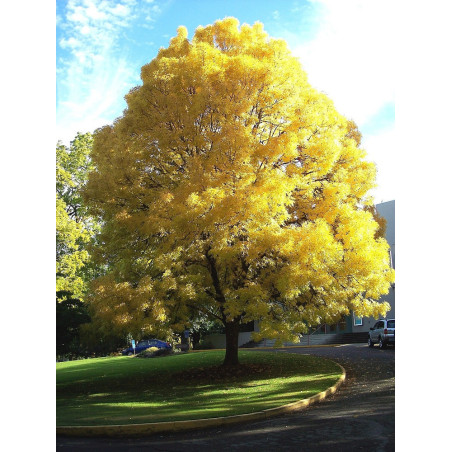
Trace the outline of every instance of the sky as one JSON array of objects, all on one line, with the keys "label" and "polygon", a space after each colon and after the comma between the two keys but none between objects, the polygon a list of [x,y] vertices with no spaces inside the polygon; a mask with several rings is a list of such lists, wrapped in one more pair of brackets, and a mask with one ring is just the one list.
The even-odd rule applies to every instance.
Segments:
[{"label": "sky", "polygon": [[368,152],[368,159],[376,163],[378,189],[371,191],[376,203],[395,199],[395,178],[394,159],[396,151],[395,120],[395,88],[394,3],[390,0],[283,0],[277,1],[257,0],[56,0],[56,140],[68,145],[78,132],[93,132],[96,128],[113,122],[125,109],[124,95],[133,87],[140,84],[140,69],[157,55],[159,48],[166,47],[180,25],[186,26],[191,39],[197,26],[210,24],[227,16],[234,16],[242,23],[262,22],[267,33],[272,37],[285,39],[294,55],[298,56],[312,86],[330,96],[340,113],[356,122],[363,136],[362,147]]}]

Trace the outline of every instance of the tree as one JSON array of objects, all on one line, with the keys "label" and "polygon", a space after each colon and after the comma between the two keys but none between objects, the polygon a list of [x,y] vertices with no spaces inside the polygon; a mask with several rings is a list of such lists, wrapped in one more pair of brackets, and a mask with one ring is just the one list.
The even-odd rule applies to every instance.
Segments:
[{"label": "tree", "polygon": [[97,227],[95,222],[88,214],[81,197],[80,189],[86,183],[91,166],[89,157],[93,139],[90,133],[82,134],[78,133],[68,148],[59,142],[56,148],[56,316],[57,323],[56,340],[57,354],[76,353],[79,347],[80,325],[90,320],[86,306],[83,301],[88,288],[88,282],[96,273],[90,261],[88,246],[93,239]]},{"label": "tree", "polygon": [[81,196],[80,189],[86,183],[91,166],[89,157],[93,139],[91,134],[82,134],[78,133],[69,148],[58,142],[56,150],[56,290],[64,300],[70,295],[82,299],[87,287],[86,284],[88,279],[85,266],[88,262],[89,254],[86,248],[94,233],[96,223],[88,215]]},{"label": "tree", "polygon": [[80,329],[81,325],[89,322],[90,318],[88,313],[86,304],[78,299],[71,298],[72,293],[65,293],[57,292],[56,307],[56,351],[57,355],[62,355],[72,353],[78,356],[80,349]]},{"label": "tree", "polygon": [[142,331],[182,326],[195,310],[223,323],[226,333],[225,365],[237,365],[239,324],[259,320],[261,333],[255,333],[256,341],[261,337],[294,340],[310,325],[333,321],[352,310],[359,316],[382,315],[390,306],[376,301],[387,291],[394,275],[388,264],[387,242],[373,236],[378,226],[365,207],[370,201],[364,197],[375,181],[375,166],[365,160],[356,125],[339,114],[329,98],[310,86],[298,60],[292,56],[284,41],[269,38],[260,23],[239,26],[237,19],[227,18],[206,27],[198,27],[191,42],[184,27],[179,27],[176,38],[141,70],[142,84],[126,94],[127,110],[112,124],[95,131],[92,159],[95,166],[84,193],[93,211],[104,223],[97,258],[111,262],[111,273],[95,282],[93,303],[99,318],[120,329]]},{"label": "tree", "polygon": [[384,238],[386,233],[387,222],[385,218],[379,214],[377,210],[375,205],[371,204],[364,207],[364,211],[365,210],[371,213],[375,221],[377,222],[378,226],[377,230],[375,232],[375,238]]}]

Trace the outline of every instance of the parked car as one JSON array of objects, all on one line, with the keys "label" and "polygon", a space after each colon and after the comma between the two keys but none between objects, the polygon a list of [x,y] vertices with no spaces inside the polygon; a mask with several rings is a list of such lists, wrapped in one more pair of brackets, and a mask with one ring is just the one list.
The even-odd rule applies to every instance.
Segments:
[{"label": "parked car", "polygon": [[374,327],[370,328],[368,339],[368,346],[373,347],[377,342],[380,349],[386,348],[387,345],[395,345],[395,319],[380,319],[375,323]]},{"label": "parked car", "polygon": [[[156,339],[149,339],[147,340],[142,340],[136,344],[135,351],[136,354],[141,352],[151,347],[156,347],[160,349],[171,349],[172,347],[170,343]],[[121,351],[122,355],[133,355],[134,351],[133,347],[129,347]]]}]

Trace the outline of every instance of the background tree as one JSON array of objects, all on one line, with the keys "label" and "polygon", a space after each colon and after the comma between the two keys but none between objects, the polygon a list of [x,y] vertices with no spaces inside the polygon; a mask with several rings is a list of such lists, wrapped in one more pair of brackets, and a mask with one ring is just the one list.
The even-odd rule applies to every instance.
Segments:
[{"label": "background tree", "polygon": [[86,208],[83,204],[80,189],[86,183],[88,176],[88,171],[92,169],[89,157],[91,151],[93,138],[91,134],[78,134],[70,144],[69,148],[58,142],[56,150],[56,289],[64,300],[69,294],[81,299],[86,291],[87,276],[85,266],[89,257],[86,247],[94,233],[95,225],[93,219],[88,216]]},{"label": "background tree", "polygon": [[124,330],[160,330],[188,321],[194,309],[224,324],[226,335],[225,365],[238,364],[238,325],[258,319],[261,331],[253,338],[263,337],[294,341],[310,325],[333,321],[353,310],[357,316],[381,316],[390,306],[376,302],[387,291],[394,275],[388,264],[387,243],[374,235],[378,225],[366,209],[366,192],[375,185],[375,167],[365,159],[356,125],[339,114],[330,99],[310,86],[298,60],[292,56],[284,41],[269,38],[260,23],[240,26],[236,19],[228,18],[197,29],[191,42],[187,38],[187,29],[179,27],[177,36],[141,71],[142,85],[131,90],[126,97],[128,108],[113,124],[96,131],[92,155],[94,166],[85,193],[94,214],[99,215],[104,223],[97,255],[100,263],[110,261],[111,273],[95,283],[93,303],[97,318]]},{"label": "background tree", "polygon": [[85,184],[88,178],[88,172],[93,168],[90,161],[93,138],[90,133],[82,134],[78,133],[68,148],[59,142],[56,148],[56,306],[57,328],[57,354],[76,353],[79,347],[79,336],[81,324],[88,322],[89,318],[87,307],[84,303],[90,280],[99,275],[99,268],[93,265],[88,248],[94,239],[95,234],[99,227],[95,219],[89,216],[81,195],[81,189]]},{"label": "background tree", "polygon": [[78,299],[72,298],[72,294],[68,292],[66,293],[57,292],[56,315],[56,350],[57,356],[68,355],[80,355],[80,326],[87,323],[91,320],[87,310],[87,304]]}]

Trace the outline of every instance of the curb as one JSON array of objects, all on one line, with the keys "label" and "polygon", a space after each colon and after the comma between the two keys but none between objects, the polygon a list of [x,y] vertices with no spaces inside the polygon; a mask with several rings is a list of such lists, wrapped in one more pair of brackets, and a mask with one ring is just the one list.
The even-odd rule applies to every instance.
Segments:
[{"label": "curb", "polygon": [[56,427],[56,434],[64,436],[74,436],[83,437],[104,436],[108,437],[145,436],[157,433],[172,432],[172,433],[196,429],[202,429],[258,420],[267,419],[279,415],[289,413],[303,409],[323,400],[330,395],[334,394],[346,379],[346,371],[340,364],[336,363],[342,368],[342,374],[336,384],[329,388],[313,396],[286,405],[257,412],[239,415],[205,419],[138,424],[122,425],[94,426],[68,426]]}]

